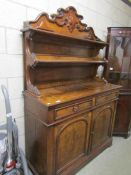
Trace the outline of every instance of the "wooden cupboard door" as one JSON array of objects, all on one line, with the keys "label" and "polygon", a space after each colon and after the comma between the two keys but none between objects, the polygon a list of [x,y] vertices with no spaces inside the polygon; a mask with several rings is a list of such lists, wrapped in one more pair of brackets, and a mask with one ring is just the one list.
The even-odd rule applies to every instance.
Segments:
[{"label": "wooden cupboard door", "polygon": [[128,132],[130,131],[131,123],[131,93],[124,93],[126,94],[122,93],[124,94],[120,94],[117,107],[115,122],[114,129],[114,133],[115,135],[119,134],[124,136],[125,134],[125,137],[128,136]]},{"label": "wooden cupboard door", "polygon": [[93,151],[98,148],[98,147],[102,145],[110,138],[111,138],[112,133],[113,119],[114,113],[113,115],[114,107],[114,103],[110,104],[109,104],[105,106],[99,108],[95,110],[94,109],[93,115],[93,119],[91,133],[92,137],[91,138],[91,151]]},{"label": "wooden cupboard door", "polygon": [[56,170],[57,174],[70,165],[74,163],[75,163],[75,161],[82,158],[87,155],[89,142],[90,123],[91,121],[91,113],[85,113],[83,114],[72,120],[64,122],[64,123],[57,126],[56,129]]}]

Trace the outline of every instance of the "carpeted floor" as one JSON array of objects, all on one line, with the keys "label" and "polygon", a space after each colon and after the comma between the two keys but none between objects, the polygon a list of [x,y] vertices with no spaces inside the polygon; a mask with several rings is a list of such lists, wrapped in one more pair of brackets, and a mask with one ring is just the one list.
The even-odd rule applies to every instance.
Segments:
[{"label": "carpeted floor", "polygon": [[93,160],[89,163],[76,174],[77,175],[131,175],[131,136],[127,139],[126,139],[119,137],[114,137],[113,140],[113,144],[112,146],[108,148]]}]

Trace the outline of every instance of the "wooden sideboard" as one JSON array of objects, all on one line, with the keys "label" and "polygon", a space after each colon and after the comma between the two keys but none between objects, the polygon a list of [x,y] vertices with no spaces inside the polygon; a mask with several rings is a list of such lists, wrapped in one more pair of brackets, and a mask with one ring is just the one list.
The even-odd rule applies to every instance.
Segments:
[{"label": "wooden sideboard", "polygon": [[25,22],[23,32],[24,57],[25,87],[24,95],[25,107],[25,124],[26,152],[27,158],[31,169],[34,174],[41,175],[70,175],[75,173],[82,167],[106,148],[112,144],[112,133],[115,116],[115,112],[120,86],[108,83],[103,79],[96,78],[96,74],[98,66],[107,64],[107,60],[98,57],[99,50],[104,48],[107,44],[99,39],[95,34],[93,28],[89,27],[81,21],[83,17],[79,15],[74,7],[69,7],[65,9],[58,9],[57,14],[54,14],[49,17],[46,13],[40,14],[35,21]]},{"label": "wooden sideboard", "polygon": [[108,59],[109,63],[107,69],[107,78],[110,83],[118,84],[122,85],[122,89],[120,90],[119,99],[117,107],[116,116],[113,134],[117,136],[123,136],[126,138],[130,135],[131,127],[131,27],[112,27],[108,28],[108,39],[109,47],[107,47],[106,54],[106,58]]}]

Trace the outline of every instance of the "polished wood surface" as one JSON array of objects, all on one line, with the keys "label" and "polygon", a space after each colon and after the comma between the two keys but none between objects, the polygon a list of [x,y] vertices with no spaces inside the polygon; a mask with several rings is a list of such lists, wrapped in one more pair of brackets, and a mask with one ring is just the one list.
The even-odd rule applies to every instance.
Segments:
[{"label": "polished wood surface", "polygon": [[92,145],[91,150],[93,151],[103,144],[104,144],[106,140],[107,140],[111,137],[112,131],[112,126],[114,115],[113,117],[114,113],[113,115],[114,108],[115,103],[110,103],[108,104],[103,106],[95,110],[94,109],[93,116],[93,120],[92,125],[93,125],[91,133],[92,135]]},{"label": "polished wood surface", "polygon": [[109,62],[107,70],[107,77],[109,82],[111,83],[118,84],[122,85],[122,89],[121,89],[118,103],[117,108],[115,124],[114,131],[114,135],[122,136],[127,137],[130,135],[131,123],[131,117],[130,104],[131,98],[131,28],[127,27],[122,27],[118,28],[109,28],[108,31],[108,38],[109,46],[107,49],[107,57]]},{"label": "polished wood surface", "polygon": [[81,22],[83,17],[79,15],[74,7],[69,7],[66,9],[59,9],[57,14],[50,17],[47,14],[43,13],[34,21],[29,21],[24,24],[23,35],[24,55],[25,89],[24,93],[25,109],[25,124],[26,146],[26,153],[30,168],[35,175],[69,175],[74,174],[82,167],[106,148],[112,144],[112,132],[114,124],[115,111],[119,92],[120,86],[108,83],[103,79],[96,78],[97,69],[99,65],[107,66],[107,60],[98,56],[99,50],[104,48],[107,44],[102,41],[95,35],[94,30]]},{"label": "polished wood surface", "polygon": [[[43,89],[39,91],[42,92],[41,100],[44,104],[45,103],[50,106],[51,105],[57,104],[80,98],[82,98],[86,96],[88,97],[92,95],[97,95],[97,94],[102,92],[106,92],[113,89],[113,91],[116,87],[116,90],[118,86],[115,86],[111,84],[107,84],[106,86],[105,82],[98,82],[91,80],[90,79],[90,83],[88,82],[89,80],[85,82],[84,83],[80,81],[79,82],[80,84],[73,84],[66,86],[66,85],[54,87],[53,88],[49,88],[45,90]],[[107,93],[105,97],[105,95],[101,96],[96,99],[96,104],[100,104],[105,100],[110,100],[115,98],[118,93],[113,93],[109,92],[111,93]]]}]

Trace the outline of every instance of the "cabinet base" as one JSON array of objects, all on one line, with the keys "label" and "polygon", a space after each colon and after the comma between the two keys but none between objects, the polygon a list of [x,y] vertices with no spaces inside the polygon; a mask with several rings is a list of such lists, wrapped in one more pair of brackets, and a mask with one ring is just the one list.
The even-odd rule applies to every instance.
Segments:
[{"label": "cabinet base", "polygon": [[[112,138],[110,139],[108,139],[107,142],[106,142],[98,148],[91,152],[88,156],[84,156],[83,159],[82,159],[79,161],[73,163],[67,168],[62,171],[63,172],[53,174],[49,174],[48,173],[46,174],[45,175],[69,175],[74,175],[89,162],[98,155],[102,152],[107,148],[111,146],[112,144]],[[39,175],[35,169],[34,170],[33,165],[29,164],[31,163],[29,162],[28,161],[29,167],[31,170],[33,174],[34,175]]]},{"label": "cabinet base", "polygon": [[113,136],[117,136],[124,137],[126,139],[130,136],[130,132],[115,132],[114,131]]}]

